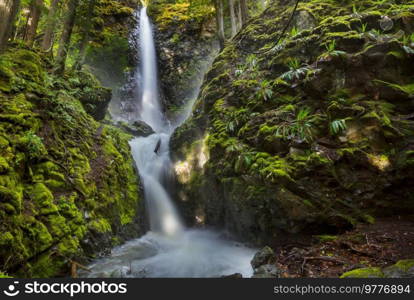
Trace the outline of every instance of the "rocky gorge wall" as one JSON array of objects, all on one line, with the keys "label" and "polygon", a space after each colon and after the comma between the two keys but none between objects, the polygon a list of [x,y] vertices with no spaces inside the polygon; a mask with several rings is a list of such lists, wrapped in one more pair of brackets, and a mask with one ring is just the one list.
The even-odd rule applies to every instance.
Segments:
[{"label": "rocky gorge wall", "polygon": [[171,142],[176,174],[179,181],[180,205],[189,223],[223,226],[243,239],[258,244],[276,244],[286,236],[343,232],[359,223],[375,223],[376,217],[414,214],[414,200],[410,183],[413,179],[413,162],[414,56],[414,1],[321,1],[317,0],[301,1],[285,36],[280,38],[281,29],[288,23],[295,1],[276,0],[271,2],[263,14],[251,20],[217,58],[207,75],[190,119],[176,131]]},{"label": "rocky gorge wall", "polygon": [[111,98],[111,90],[102,87],[92,74],[85,71],[69,71],[63,78],[53,75],[53,65],[47,56],[29,49],[11,48],[0,56],[0,254],[0,271],[12,275],[26,277],[47,277],[67,274],[72,265],[106,253],[114,246],[141,233],[143,212],[138,178],[127,141],[132,137],[113,127],[99,122],[105,115],[107,105]]},{"label": "rocky gorge wall", "polygon": [[152,1],[149,10],[149,14],[154,23],[155,35],[158,59],[159,71],[160,90],[163,104],[168,116],[173,119],[183,110],[190,101],[197,97],[202,80],[212,61],[217,54],[219,46],[215,32],[215,21],[214,16],[211,12],[207,14],[205,11],[193,11],[188,5],[174,4],[168,5],[159,1]]}]

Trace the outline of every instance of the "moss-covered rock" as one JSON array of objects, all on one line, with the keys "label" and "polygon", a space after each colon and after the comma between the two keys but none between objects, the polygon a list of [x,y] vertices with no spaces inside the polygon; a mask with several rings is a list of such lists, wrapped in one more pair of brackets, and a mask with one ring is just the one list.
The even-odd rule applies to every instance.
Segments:
[{"label": "moss-covered rock", "polygon": [[[260,17],[253,18],[220,54],[207,74],[199,97],[194,107],[192,116],[173,136],[171,142],[178,177],[185,175],[178,189],[182,207],[190,222],[222,225],[244,238],[262,244],[271,244],[278,235],[303,233],[330,234],[350,228],[360,222],[374,222],[377,215],[409,214],[414,212],[414,203],[409,182],[414,179],[414,170],[410,167],[414,125],[411,114],[414,108],[411,87],[414,76],[411,66],[414,62],[412,36],[414,28],[413,1],[405,3],[361,1],[356,5],[351,1],[301,1],[288,32],[275,44],[292,12],[294,2],[274,0]],[[204,143],[203,153],[208,153],[202,164],[196,154]]]},{"label": "moss-covered rock", "polygon": [[154,23],[156,30],[155,34],[158,59],[162,98],[165,107],[169,116],[174,117],[185,107],[189,100],[193,100],[196,96],[204,75],[218,51],[218,45],[215,33],[215,22],[213,4],[206,2],[198,2],[184,1],[173,3],[170,1],[158,0],[150,1],[148,12]]},{"label": "moss-covered rock", "polygon": [[343,274],[341,277],[342,278],[382,278],[385,276],[384,275],[380,268],[371,267],[373,268],[368,268],[356,269]]},{"label": "moss-covered rock", "polygon": [[405,260],[400,260],[395,264],[382,269],[377,267],[366,268],[358,269],[353,270],[343,274],[340,278],[414,278],[414,259],[407,259]]},{"label": "moss-covered rock", "polygon": [[43,55],[27,49],[13,48],[0,56],[0,168],[0,265],[7,274],[29,277],[46,277],[66,274],[72,260],[83,261],[111,248],[115,243],[139,234],[141,213],[138,176],[135,170],[128,141],[132,137],[116,128],[96,122],[91,115],[96,117],[97,109],[87,106],[101,96],[104,89],[93,76],[85,71],[67,72],[63,78],[55,77],[51,71],[52,65]]}]

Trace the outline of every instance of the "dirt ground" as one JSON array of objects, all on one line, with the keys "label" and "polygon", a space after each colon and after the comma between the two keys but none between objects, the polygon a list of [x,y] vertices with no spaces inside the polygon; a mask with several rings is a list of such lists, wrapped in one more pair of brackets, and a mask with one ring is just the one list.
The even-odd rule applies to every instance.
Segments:
[{"label": "dirt ground", "polygon": [[337,236],[314,236],[311,242],[307,245],[303,245],[295,244],[280,246],[276,250],[278,267],[283,271],[282,277],[338,277],[345,272],[358,268],[371,267],[385,267],[393,264],[402,259],[414,259],[414,214],[413,216],[397,217],[383,219],[379,219],[373,224],[364,224],[358,225],[355,229]]}]

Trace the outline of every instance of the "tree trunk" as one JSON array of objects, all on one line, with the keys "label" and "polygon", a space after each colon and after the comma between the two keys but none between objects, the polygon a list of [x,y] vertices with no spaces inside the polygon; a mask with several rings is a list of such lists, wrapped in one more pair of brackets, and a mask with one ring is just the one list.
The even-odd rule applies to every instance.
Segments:
[{"label": "tree trunk", "polygon": [[234,0],[229,0],[229,7],[230,13],[231,25],[232,37],[234,37],[236,35],[237,31],[237,23],[235,11]]},{"label": "tree trunk", "polygon": [[243,26],[247,21],[249,17],[248,12],[247,0],[240,0],[241,10],[241,14],[242,22]]},{"label": "tree trunk", "polygon": [[223,4],[222,0],[215,0],[216,18],[217,27],[217,31],[221,48],[224,48],[225,37],[224,28],[224,23],[223,8]]},{"label": "tree trunk", "polygon": [[94,11],[97,0],[89,0],[89,3],[86,17],[87,21],[85,26],[82,27],[84,27],[82,39],[79,45],[79,50],[77,59],[75,63],[74,68],[76,70],[80,70],[85,61],[89,42],[91,37],[92,24],[93,23],[87,20],[90,20],[95,16]]},{"label": "tree trunk", "polygon": [[0,0],[0,49],[4,48],[6,45],[13,27],[15,18],[19,9],[20,5],[20,0]]},{"label": "tree trunk", "polygon": [[238,28],[237,27],[238,32],[242,27],[243,23],[242,17],[241,6],[240,0],[238,0],[237,3],[237,20],[238,20],[237,24]]},{"label": "tree trunk", "polygon": [[43,0],[32,0],[30,9],[30,13],[27,30],[26,35],[26,41],[29,46],[33,46],[36,35],[37,30],[40,18],[41,11],[43,4]]},{"label": "tree trunk", "polygon": [[54,31],[55,29],[56,19],[56,15],[58,7],[60,0],[53,0],[51,3],[48,14],[45,26],[45,30],[44,35],[41,46],[42,50],[46,52],[51,50]]},{"label": "tree trunk", "polygon": [[71,37],[76,17],[76,11],[78,4],[79,0],[69,0],[68,6],[66,14],[66,18],[64,24],[63,31],[61,36],[60,43],[56,59],[57,65],[56,73],[62,73],[64,72],[67,55],[69,49]]}]

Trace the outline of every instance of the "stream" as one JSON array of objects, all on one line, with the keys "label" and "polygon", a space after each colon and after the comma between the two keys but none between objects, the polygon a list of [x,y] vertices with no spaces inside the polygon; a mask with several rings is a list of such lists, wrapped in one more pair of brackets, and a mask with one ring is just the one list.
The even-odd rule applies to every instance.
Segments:
[{"label": "stream", "polygon": [[218,277],[239,273],[246,277],[250,277],[253,273],[250,263],[255,251],[235,241],[227,239],[224,234],[215,231],[198,229],[189,229],[185,227],[166,187],[171,179],[172,167],[169,150],[169,141],[173,132],[188,115],[189,111],[185,111],[177,124],[171,124],[162,113],[158,90],[157,60],[151,23],[145,7],[141,9],[139,27],[140,36],[141,76],[142,95],[140,100],[140,119],[152,127],[155,133],[147,137],[134,138],[130,143],[135,161],[138,168],[143,186],[150,227],[150,231],[141,238],[133,240],[113,249],[109,257],[98,259],[88,266],[92,272],[79,274],[83,277],[140,277],[183,277],[187,278]]}]

